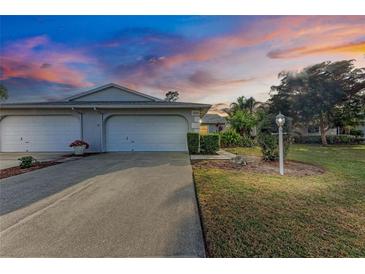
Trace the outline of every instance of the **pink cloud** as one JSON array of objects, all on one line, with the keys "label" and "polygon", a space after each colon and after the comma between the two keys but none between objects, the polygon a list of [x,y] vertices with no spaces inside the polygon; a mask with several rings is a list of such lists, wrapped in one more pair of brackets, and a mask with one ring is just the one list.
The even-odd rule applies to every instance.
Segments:
[{"label": "pink cloud", "polygon": [[63,84],[75,87],[85,87],[93,85],[86,80],[86,75],[81,71],[70,66],[71,63],[75,63],[88,64],[93,63],[93,59],[85,55],[81,52],[77,50],[69,50],[53,43],[45,36],[38,36],[10,43],[5,46],[0,55],[0,60],[2,71],[1,80],[5,80],[11,78],[24,78],[36,80],[46,81],[59,84]]},{"label": "pink cloud", "polygon": [[294,48],[279,50],[271,51],[268,53],[268,57],[273,58],[293,58],[308,55],[328,53],[340,53],[338,52],[345,53],[365,53],[365,42],[359,42],[357,43],[350,43],[341,45],[331,46],[304,47]]},{"label": "pink cloud", "polygon": [[[255,67],[264,66],[262,69],[267,75],[270,69],[270,75],[275,77],[283,67],[287,66],[299,68],[307,64],[305,62],[275,65],[270,68],[269,63],[262,64],[257,62],[270,62],[266,58],[283,58],[294,59],[301,56],[330,54],[338,56],[349,55],[352,59],[355,54],[364,52],[364,44],[358,40],[364,37],[365,17],[357,16],[284,16],[282,17],[265,17],[251,23],[232,33],[208,39],[179,50],[174,53],[166,55],[164,59],[152,64],[142,64],[131,73],[121,76],[121,80],[126,81],[140,87],[148,87],[166,90],[170,88],[182,89],[189,94],[208,94],[212,91],[216,91],[224,87],[225,91],[245,86],[253,77],[243,74],[236,78],[226,72],[231,71],[236,72],[240,70],[247,72],[246,65],[251,66],[253,72]],[[258,58],[256,63],[251,55],[253,51]],[[254,77],[259,81],[260,75]]]}]

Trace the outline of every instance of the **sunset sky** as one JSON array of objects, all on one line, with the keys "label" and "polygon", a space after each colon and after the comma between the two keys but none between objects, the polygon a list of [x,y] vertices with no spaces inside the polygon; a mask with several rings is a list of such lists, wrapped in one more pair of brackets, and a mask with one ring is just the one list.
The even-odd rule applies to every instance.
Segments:
[{"label": "sunset sky", "polygon": [[58,100],[84,90],[111,82],[117,83],[157,97],[163,97],[168,90],[178,90],[182,101],[209,103],[228,102],[240,96],[252,96],[261,101],[267,100],[269,94],[270,86],[278,83],[277,74],[284,70],[298,70],[309,65],[328,60],[357,59],[356,66],[365,66],[365,16],[174,16],[0,16],[0,27],[1,48],[0,55],[0,81],[9,89],[9,101],[31,101]]}]

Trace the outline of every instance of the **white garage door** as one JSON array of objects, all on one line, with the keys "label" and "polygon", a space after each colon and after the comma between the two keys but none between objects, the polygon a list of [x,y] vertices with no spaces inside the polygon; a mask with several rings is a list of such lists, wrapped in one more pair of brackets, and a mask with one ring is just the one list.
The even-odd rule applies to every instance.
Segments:
[{"label": "white garage door", "polygon": [[69,144],[76,139],[80,139],[80,123],[78,118],[71,116],[7,116],[0,122],[1,138],[1,151],[6,152],[23,152],[27,151],[34,152],[57,151],[71,151]]},{"label": "white garage door", "polygon": [[188,126],[186,121],[184,118],[177,116],[113,116],[106,122],[106,150],[109,151],[186,151],[187,149],[186,135],[188,130]]}]

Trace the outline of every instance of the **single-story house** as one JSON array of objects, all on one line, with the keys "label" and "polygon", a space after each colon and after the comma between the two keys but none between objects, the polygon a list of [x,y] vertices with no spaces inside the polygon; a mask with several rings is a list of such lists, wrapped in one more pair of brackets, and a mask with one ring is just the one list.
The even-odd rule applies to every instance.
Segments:
[{"label": "single-story house", "polygon": [[207,113],[201,120],[200,130],[200,134],[215,133],[224,130],[227,125],[227,121],[226,118],[220,115]]},{"label": "single-story house", "polygon": [[[296,134],[303,136],[320,136],[321,134],[319,126],[306,126],[302,125],[304,126],[296,126],[293,131]],[[337,128],[330,128],[326,133],[327,136],[332,136],[344,134],[344,130],[339,127],[335,127]],[[365,126],[363,125],[361,125],[354,128],[363,131],[363,132],[365,136]]]},{"label": "single-story house", "polygon": [[[319,126],[307,126],[304,125],[300,126],[296,126],[293,130],[294,134],[297,134],[301,136],[319,136],[321,135]],[[328,130],[326,134],[329,135],[338,135],[338,130],[340,130],[336,128],[332,128]]]},{"label": "single-story house", "polygon": [[111,83],[73,96],[61,101],[22,103],[6,103],[0,104],[0,152],[44,152],[71,151],[69,144],[78,138],[90,144],[89,152],[129,151],[187,151],[186,132],[199,132],[200,120],[211,106],[206,104],[179,102],[168,102],[116,84]]}]

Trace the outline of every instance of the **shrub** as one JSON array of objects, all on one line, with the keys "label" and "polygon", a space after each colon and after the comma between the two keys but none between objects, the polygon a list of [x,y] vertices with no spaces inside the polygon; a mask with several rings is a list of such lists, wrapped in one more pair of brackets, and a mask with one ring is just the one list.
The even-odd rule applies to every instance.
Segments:
[{"label": "shrub", "polygon": [[187,133],[187,137],[188,149],[190,154],[195,154],[199,153],[199,133],[192,132],[188,132],[190,133]]},{"label": "shrub", "polygon": [[362,137],[364,136],[364,132],[362,130],[358,129],[351,129],[350,131],[350,135],[356,136],[358,137]]},{"label": "shrub", "polygon": [[237,131],[231,128],[228,129],[220,133],[221,143],[222,147],[232,147],[239,146],[241,142],[241,137],[239,133],[237,133]]},{"label": "shrub", "polygon": [[[258,126],[258,134],[257,138],[258,144],[261,148],[262,153],[263,155],[263,159],[267,161],[274,161],[279,159],[279,155],[278,132],[278,128],[275,122],[275,115],[268,114],[261,120]],[[283,130],[285,134],[283,135],[284,149],[284,156],[286,156],[288,152],[291,141],[290,132],[290,127],[288,122],[284,126]]]},{"label": "shrub", "polygon": [[86,150],[87,149],[89,148],[89,144],[86,142],[82,140],[76,140],[69,145],[70,147],[81,146],[85,146]]},{"label": "shrub", "polygon": [[255,146],[255,142],[251,137],[247,136],[241,136],[240,140],[240,144],[239,145],[243,147],[251,147]]},{"label": "shrub", "polygon": [[37,162],[37,160],[31,156],[25,156],[23,157],[22,157],[18,159],[20,162],[20,168],[30,168],[33,164],[33,163]]},{"label": "shrub", "polygon": [[294,136],[293,139],[294,143],[307,144],[320,144],[322,143],[321,138],[321,136]]},{"label": "shrub", "polygon": [[[352,135],[328,135],[330,136],[326,136],[327,142],[329,144],[359,144],[363,142],[363,138],[354,136]],[[300,144],[321,144],[321,137],[319,136],[295,136],[294,138],[294,142]]]},{"label": "shrub", "polygon": [[246,135],[242,136],[235,130],[231,128],[220,133],[220,142],[222,147],[235,147],[239,146],[246,147],[251,147],[255,145],[255,143],[251,137],[247,136]]},{"label": "shrub", "polygon": [[213,134],[209,134],[200,136],[200,149],[201,153],[208,154],[215,154],[220,148],[220,135],[215,133]]},{"label": "shrub", "polygon": [[266,134],[259,134],[258,139],[258,144],[260,145],[263,156],[263,159],[267,161],[274,161],[279,159],[279,154],[278,141],[277,136],[265,133]]}]

